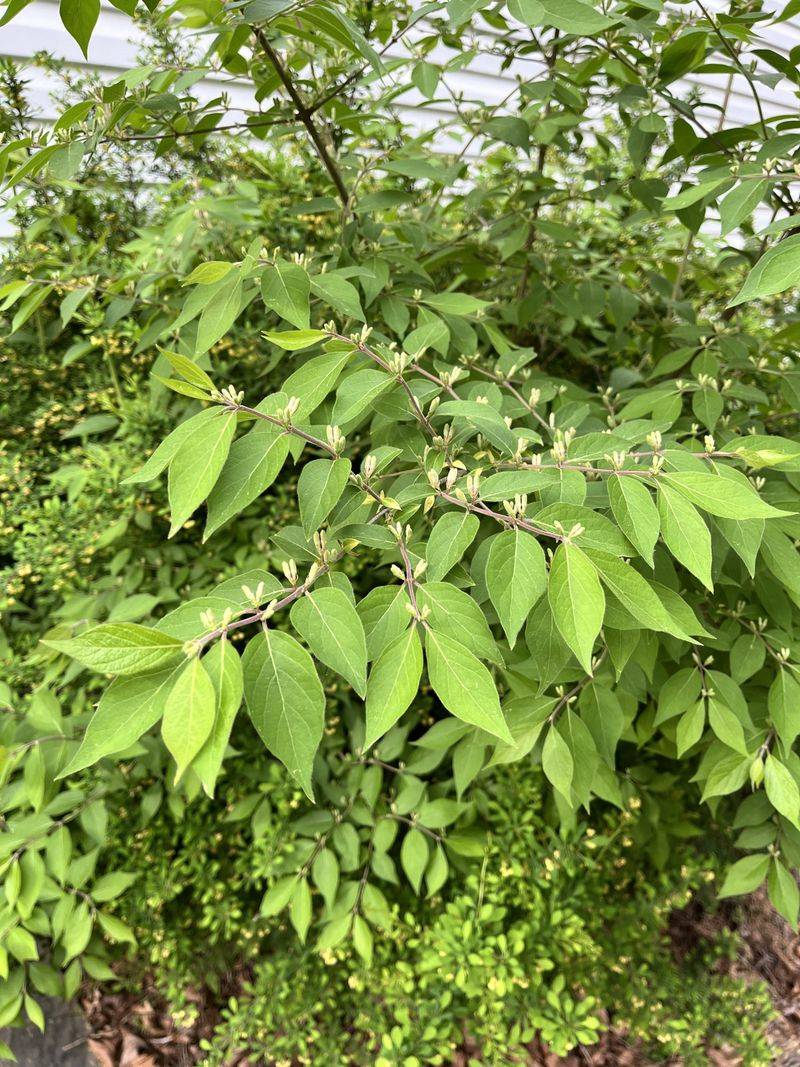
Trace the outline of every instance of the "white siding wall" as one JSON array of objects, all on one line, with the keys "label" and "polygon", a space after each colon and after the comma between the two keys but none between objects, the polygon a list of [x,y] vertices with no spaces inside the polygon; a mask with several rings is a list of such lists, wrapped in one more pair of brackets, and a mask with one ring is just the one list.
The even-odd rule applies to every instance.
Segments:
[{"label": "white siding wall", "polygon": [[[77,68],[87,65],[78,47],[61,27],[56,0],[36,0],[0,31],[0,54],[23,61],[39,50],[49,51]],[[463,94],[464,100],[498,104],[512,88],[517,74],[529,78],[536,72],[536,64],[524,61],[502,72],[500,57],[481,53],[465,71],[447,75],[448,84],[454,93]],[[89,47],[89,65],[110,77],[135,64],[137,51],[134,28],[128,16],[105,4]],[[783,78],[775,88],[759,87],[768,114],[798,114],[798,97],[788,81]],[[413,126],[428,128],[452,112],[452,105],[445,99],[423,109],[431,114],[427,118],[415,105],[420,100],[413,91],[404,97],[403,112]],[[736,78],[728,105],[729,122],[734,123],[751,120],[754,114],[753,102],[744,78]],[[44,74],[31,66],[31,99],[43,119],[51,119],[58,110],[49,95],[53,88]],[[766,29],[766,36],[771,46],[786,55],[800,42],[800,19]],[[691,84],[700,87],[709,104],[718,104],[724,99],[727,80],[725,75],[706,74],[701,78],[694,77],[680,87],[688,91]],[[232,106],[249,106],[251,96],[246,82],[225,80]],[[441,46],[431,58],[434,62],[445,60],[453,54]],[[204,95],[217,95],[220,85],[207,82],[201,86]],[[713,7],[724,7],[722,0],[717,0]],[[773,0],[774,6],[782,6],[781,0]],[[718,114],[709,108],[709,118]]]},{"label": "white siding wall", "polygon": [[[105,3],[89,47],[88,64],[73,40],[65,32],[59,19],[57,0],[36,0],[0,31],[0,53],[23,62],[38,51],[48,51],[80,70],[89,66],[110,79],[137,62],[136,32],[127,16]],[[525,61],[501,71],[501,57],[480,53],[465,70],[447,75],[448,88],[468,105],[472,103],[499,104],[514,87],[517,76],[529,79],[541,72],[541,64]],[[756,113],[746,80],[738,76],[728,90],[728,76],[709,74],[692,78],[671,88],[679,96],[698,88],[709,107],[704,118],[715,129],[720,117],[713,105],[720,105],[727,95],[727,123],[736,125],[753,120]],[[453,115],[453,101],[444,93],[433,102],[423,101],[413,88],[400,97],[399,113],[415,131],[435,129]],[[26,67],[32,106],[43,121],[52,121],[59,111],[58,103],[53,97],[55,83],[35,65]],[[203,99],[211,99],[224,90],[232,109],[254,107],[249,82],[226,77],[224,81],[208,78],[194,88]],[[772,88],[758,87],[767,115],[798,116],[798,93],[784,77]],[[800,42],[800,18],[767,29],[765,35],[772,48],[786,55]],[[451,136],[440,135],[437,142],[445,152],[460,148]],[[444,62],[453,55],[442,45],[430,58],[435,62]],[[480,141],[475,141],[465,154],[472,157],[480,152]],[[712,5],[717,10],[726,6],[723,0],[713,0]],[[770,0],[771,7],[780,8],[786,0]],[[681,7],[684,14],[691,8]],[[487,37],[488,48],[493,40]]]}]

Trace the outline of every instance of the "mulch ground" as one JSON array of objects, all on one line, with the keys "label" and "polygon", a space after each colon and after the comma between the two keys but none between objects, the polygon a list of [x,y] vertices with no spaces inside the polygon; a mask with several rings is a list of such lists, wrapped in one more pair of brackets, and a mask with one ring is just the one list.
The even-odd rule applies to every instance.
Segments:
[{"label": "mulch ground", "polygon": [[[153,988],[136,997],[95,988],[86,992],[82,1004],[89,1028],[89,1047],[101,1067],[193,1067],[204,1062],[200,1042],[211,1037],[218,1018],[212,999],[198,993],[195,999],[200,1012],[196,1023],[188,1029],[177,1029],[161,999]],[[779,1015],[771,1028],[770,1037],[776,1048],[775,1067],[800,1067],[800,938],[772,909],[763,893],[755,893],[739,916],[739,930],[743,939],[743,952],[731,966],[731,973],[749,980],[763,979],[769,984]],[[556,1056],[539,1045],[531,1046],[526,1067],[666,1067],[648,1060],[641,1051],[612,1029],[594,1047],[582,1048],[564,1058]],[[677,959],[701,938],[715,938],[727,920],[724,914],[708,915],[690,906],[672,917],[669,934]],[[708,1049],[709,1067],[738,1067],[740,1061],[734,1049]],[[465,1067],[478,1050],[465,1047],[456,1057],[452,1067]],[[256,1062],[243,1055],[231,1060],[226,1067],[270,1067]],[[231,974],[229,981],[231,994],[237,989],[241,975]]]}]

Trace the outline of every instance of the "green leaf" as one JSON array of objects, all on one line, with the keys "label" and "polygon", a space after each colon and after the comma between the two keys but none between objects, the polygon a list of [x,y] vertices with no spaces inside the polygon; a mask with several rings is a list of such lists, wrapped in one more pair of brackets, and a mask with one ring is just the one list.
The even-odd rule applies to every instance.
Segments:
[{"label": "green leaf", "polygon": [[207,795],[213,796],[216,781],[220,771],[234,721],[242,701],[243,691],[243,675],[241,661],[237,652],[224,637],[215,643],[210,652],[206,654],[203,663],[214,688],[215,714],[211,733],[192,763],[192,768],[198,776]]},{"label": "green leaf", "polygon": [[749,520],[741,521],[717,518],[715,523],[722,536],[744,563],[750,575],[754,576],[757,556],[762,543],[765,527],[765,520]]},{"label": "green leaf", "polygon": [[800,233],[786,238],[770,249],[760,258],[747,276],[743,285],[736,297],[727,306],[734,307],[744,302],[777,294],[795,286],[800,280]]},{"label": "green leaf", "polygon": [[60,0],[59,14],[64,27],[77,43],[88,60],[88,46],[100,12],[100,0]]},{"label": "green leaf", "polygon": [[427,887],[427,897],[432,897],[442,888],[446,881],[449,873],[449,866],[442,846],[437,843],[433,848],[433,852],[426,870],[425,878]]},{"label": "green leaf", "polygon": [[433,64],[424,61],[420,61],[414,64],[411,74],[411,81],[422,94],[429,99],[432,99],[436,91],[440,75],[440,69]]},{"label": "green leaf", "polygon": [[296,883],[290,902],[290,920],[301,942],[305,942],[312,915],[312,905],[311,892],[307,880],[303,878]]},{"label": "green leaf", "polygon": [[423,876],[429,861],[429,846],[427,836],[421,831],[413,827],[406,833],[401,847],[400,858],[402,867],[415,893],[419,896]]},{"label": "green leaf", "polygon": [[710,385],[706,385],[692,393],[692,411],[700,425],[713,432],[724,411],[725,403],[719,392]]},{"label": "green leaf", "polygon": [[800,818],[800,792],[794,778],[786,766],[771,753],[766,756],[764,772],[764,786],[766,794],[773,807],[793,825],[798,827]]},{"label": "green leaf", "polygon": [[780,517],[791,513],[773,507],[761,499],[745,478],[735,479],[697,471],[661,473],[659,484],[665,483],[698,507],[716,516],[739,520]]},{"label": "green leaf", "polygon": [[115,871],[102,876],[95,881],[91,890],[91,897],[95,903],[105,903],[116,899],[132,885],[139,876],[136,872]]},{"label": "green leaf", "polygon": [[748,465],[756,469],[767,467],[776,467],[794,471],[800,470],[800,442],[775,436],[757,435],[748,435],[739,440],[734,440],[725,447],[742,457]]},{"label": "green leaf", "polygon": [[236,412],[217,409],[217,417],[204,423],[181,443],[169,466],[168,489],[171,517],[170,538],[174,535],[211,492],[222,470],[229,453],[236,426]]},{"label": "green leaf", "polygon": [[334,387],[343,369],[353,354],[353,349],[335,349],[309,359],[286,379],[282,386],[283,394],[289,397],[297,397],[300,401],[297,415],[300,419],[309,416],[319,405]]},{"label": "green leaf", "polygon": [[695,185],[690,185],[684,188],[676,195],[664,198],[661,204],[662,211],[680,211],[710,196],[718,190],[729,181],[729,177],[721,177],[701,182]]},{"label": "green leaf", "polygon": [[556,550],[550,568],[548,588],[548,599],[556,626],[567,645],[572,650],[587,673],[591,674],[592,648],[601,628],[605,609],[605,599],[595,566],[584,552],[576,546],[563,541]]},{"label": "green leaf", "polygon": [[310,282],[307,272],[300,265],[278,260],[275,265],[264,270],[261,281],[261,294],[265,305],[299,330],[308,330],[310,321]]},{"label": "green leaf", "polygon": [[233,268],[235,264],[225,261],[207,261],[198,265],[183,281],[184,286],[213,284],[222,280]]},{"label": "green leaf", "polygon": [[722,199],[719,204],[720,221],[721,225],[720,235],[724,236],[736,228],[743,221],[749,217],[764,197],[770,191],[771,185],[769,180],[757,180],[749,178],[743,180]]},{"label": "green leaf", "polygon": [[408,628],[410,620],[405,605],[409,603],[404,585],[380,586],[372,589],[358,605],[357,610],[363,624],[366,638],[368,660],[372,661],[379,658],[386,646],[399,637]]},{"label": "green leaf", "polygon": [[48,872],[63,886],[72,854],[72,838],[68,827],[63,825],[53,833],[48,836],[46,848],[46,859]]},{"label": "green leaf", "polygon": [[705,782],[702,798],[705,801],[716,796],[724,796],[741,789],[748,780],[752,759],[722,750],[717,759],[713,762]]},{"label": "green leaf", "polygon": [[208,514],[203,540],[207,540],[212,534],[256,499],[272,484],[282,468],[289,452],[290,437],[278,428],[261,420],[246,434],[233,443],[217,480],[208,498],[207,507]]},{"label": "green leaf", "polygon": [[317,855],[312,864],[312,878],[315,885],[322,895],[326,906],[329,911],[333,908],[339,883],[339,864],[335,854],[330,848],[323,848]]},{"label": "green leaf", "polygon": [[660,529],[660,520],[657,507],[649,491],[643,481],[635,477],[619,475],[608,479],[607,485],[612,512],[621,530],[650,566],[654,564],[653,553]]},{"label": "green leaf", "polygon": [[658,484],[658,502],[661,521],[661,535],[671,554],[704,584],[710,590],[714,590],[711,574],[712,555],[710,531],[694,506],[679,493],[671,489],[659,479]]},{"label": "green leaf", "polygon": [[250,640],[242,658],[245,702],[252,720],[267,749],[281,761],[313,802],[312,773],[314,757],[322,736],[324,724],[325,698],[312,658],[304,648],[290,635],[270,628]]},{"label": "green leaf", "polygon": [[295,331],[266,332],[264,336],[273,344],[286,351],[294,351],[301,350],[317,343],[328,336],[325,331],[312,329],[300,329]]},{"label": "green leaf", "polygon": [[678,723],[676,733],[676,743],[677,755],[681,757],[701,739],[704,730],[706,713],[704,700],[699,700],[695,705],[684,712]]},{"label": "green leaf", "polygon": [[627,564],[614,556],[594,550],[587,550],[586,554],[596,568],[603,583],[631,615],[646,628],[669,633],[685,640],[691,639],[678,624],[664,605],[654,588],[631,564]]},{"label": "green leaf", "polygon": [[364,697],[366,693],[367,653],[364,629],[360,618],[352,602],[342,590],[337,588],[321,588],[307,593],[293,604],[290,615],[292,624],[317,658],[346,679],[360,696]]},{"label": "green leaf", "polygon": [[584,688],[580,696],[581,716],[593,738],[598,751],[610,767],[614,767],[616,748],[624,729],[626,717],[617,694],[610,689],[596,682],[592,682]]},{"label": "green leaf", "polygon": [[434,526],[429,537],[425,557],[428,565],[426,573],[428,579],[434,582],[441,581],[462,557],[474,539],[478,531],[480,523],[478,517],[465,509],[446,513],[440,517]]},{"label": "green leaf", "polygon": [[214,686],[199,656],[194,656],[179,675],[166,701],[162,723],[162,736],[165,744],[176,763],[175,785],[179,781],[210,735],[214,723],[216,699]]},{"label": "green leaf", "polygon": [[230,330],[242,309],[243,284],[238,272],[231,272],[214,291],[202,311],[198,325],[195,346],[195,354],[200,355],[206,352]]},{"label": "green leaf", "polygon": [[573,756],[566,742],[556,727],[551,725],[545,738],[542,750],[542,768],[548,780],[559,793],[569,801],[571,797],[571,787],[575,770]]},{"label": "green leaf", "polygon": [[748,755],[748,747],[745,740],[742,724],[734,713],[718,699],[711,697],[708,702],[708,714],[709,724],[716,737],[731,749],[743,755]]},{"label": "green leaf", "polygon": [[755,854],[744,857],[732,865],[728,870],[718,896],[722,898],[750,893],[760,886],[767,874],[771,858],[766,854]]},{"label": "green leaf", "polygon": [[366,734],[363,748],[367,750],[394,725],[407,709],[418,692],[423,663],[422,646],[415,625],[387,645],[372,667],[367,684],[366,707]]},{"label": "green leaf", "polygon": [[168,465],[184,442],[195,435],[205,424],[217,419],[219,415],[219,407],[210,407],[201,411],[176,427],[160,444],[140,470],[124,479],[121,484],[125,485],[130,484],[144,483],[154,480]]},{"label": "green leaf", "polygon": [[332,273],[327,273],[312,277],[310,282],[312,291],[336,311],[348,318],[354,318],[361,322],[365,321],[357,289],[353,285],[340,275]]},{"label": "green leaf", "polygon": [[558,472],[547,469],[541,470],[505,471],[490,475],[480,482],[480,493],[482,501],[489,502],[511,500],[517,495],[533,493],[558,482]]},{"label": "green leaf", "polygon": [[268,889],[263,898],[260,908],[260,914],[266,917],[271,917],[278,914],[288,906],[294,892],[298,879],[296,875],[282,877]]},{"label": "green leaf", "polygon": [[699,699],[702,686],[700,673],[695,667],[681,669],[670,675],[661,687],[658,693],[658,706],[654,726],[658,726],[662,723],[684,712]]},{"label": "green leaf", "polygon": [[589,4],[578,0],[509,0],[508,7],[513,17],[530,26],[552,26],[566,33],[585,35],[594,35],[615,24],[616,20],[608,18]]},{"label": "green leaf", "polygon": [[513,648],[520,630],[535,604],[547,589],[547,570],[543,551],[537,540],[530,534],[516,528],[504,531],[493,538],[486,563],[486,584],[489,595],[510,645]]},{"label": "green leaf", "polygon": [[375,400],[396,383],[385,371],[366,369],[347,376],[338,387],[331,420],[335,425],[344,426],[353,421],[374,404]]},{"label": "green leaf", "polygon": [[489,671],[468,648],[448,635],[428,628],[425,637],[426,658],[430,683],[445,708],[454,716],[482,729],[508,743],[512,743],[513,739],[503,717],[496,686]]},{"label": "green leaf", "polygon": [[464,400],[451,400],[443,403],[435,411],[436,418],[455,418],[455,426],[463,435],[465,422],[467,426],[466,437],[471,436],[473,432],[471,428],[483,435],[490,444],[501,452],[512,456],[516,448],[516,437],[506,424],[499,411],[486,403]]},{"label": "green leaf", "polygon": [[164,633],[133,623],[105,623],[68,640],[46,640],[44,644],[76,659],[82,664],[99,672],[123,675],[134,675],[155,671],[181,652],[182,642]]},{"label": "green leaf", "polygon": [[800,682],[786,669],[782,667],[777,672],[770,687],[768,695],[768,706],[769,716],[781,742],[788,752],[800,732]]},{"label": "green leaf", "polygon": [[88,726],[77,752],[57,777],[62,778],[90,766],[105,756],[124,751],[133,744],[161,718],[167,698],[183,665],[181,665],[153,674],[117,679],[106,689]]},{"label": "green leaf", "polygon": [[794,930],[797,926],[798,912],[800,905],[800,890],[794,875],[777,857],[773,856],[770,864],[768,878],[768,891],[770,900],[775,908],[789,923]]},{"label": "green leaf", "polygon": [[[427,607],[430,611],[428,622],[436,630],[450,634],[458,634],[459,641],[478,657],[502,666],[502,658],[482,610],[469,594],[451,584],[443,582],[429,582],[417,588],[417,601],[420,608]],[[408,617],[403,609],[403,616]]]},{"label": "green leaf", "polygon": [[465,810],[466,805],[452,799],[443,797],[427,801],[420,807],[418,814],[419,823],[430,829],[442,829],[454,823]]},{"label": "green leaf", "polygon": [[214,383],[210,376],[192,360],[180,353],[167,350],[163,350],[163,354],[170,364],[173,370],[185,379],[207,393],[215,388]]},{"label": "green leaf", "polygon": [[351,469],[350,459],[341,458],[336,460],[317,459],[306,463],[301,472],[297,490],[301,520],[305,534],[310,539],[316,530],[320,527],[340,498],[347,484]]}]

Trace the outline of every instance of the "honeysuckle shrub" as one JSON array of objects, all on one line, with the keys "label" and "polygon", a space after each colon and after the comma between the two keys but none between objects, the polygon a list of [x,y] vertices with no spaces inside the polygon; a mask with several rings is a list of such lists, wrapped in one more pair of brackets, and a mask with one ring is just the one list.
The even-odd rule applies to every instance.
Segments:
[{"label": "honeysuckle shrub", "polygon": [[[15,547],[11,624],[44,641],[18,672],[22,714],[6,723],[3,946],[8,960],[0,1020],[39,1015],[30,990],[74,992],[82,975],[107,976],[102,937],[127,941],[131,930],[102,905],[127,889],[130,871],[108,871],[95,880],[109,802],[141,768],[159,770],[151,804],[181,805],[226,788],[226,766],[242,732],[260,736],[265,769],[275,761],[313,804],[299,844],[259,905],[263,920],[289,922],[322,953],[350,948],[368,965],[387,924],[386,884],[436,897],[451,878],[481,865],[491,822],[479,817],[472,791],[498,765],[541,763],[552,822],[572,828],[585,810],[642,806],[650,861],[669,865],[672,841],[719,822],[741,854],[722,880],[723,897],[766,884],[774,906],[795,923],[800,835],[798,664],[798,474],[794,203],[796,137],[773,118],[738,128],[679,80],[710,67],[745,79],[750,91],[797,73],[759,40],[760,12],[734,7],[724,15],[622,3],[601,12],[585,3],[287,4],[256,1],[243,5],[173,5],[162,13],[197,34],[200,51],[136,68],[109,84],[90,83],[49,132],[29,126],[0,150],[7,188],[24,228],[0,292],[8,333],[6,411],[28,422],[14,379],[34,367],[47,388],[50,352],[87,382],[108,375],[102,395],[86,391],[68,433],[82,442],[82,461],[54,479],[55,513],[81,496],[93,456],[137,517],[95,583],[88,544],[58,588],[35,588]],[[96,212],[54,216],[65,201],[92,201],[92,178],[119,159],[129,182],[143,182],[126,239],[105,254]],[[500,54],[525,71],[499,107],[463,100],[452,88],[457,71],[482,53]],[[455,95],[450,129],[412,137],[401,121],[396,94],[413,85],[422,112]],[[253,81],[253,113],[227,110],[224,94],[206,103],[192,88],[205,73]],[[85,49],[96,17],[92,3],[64,5],[64,24]],[[137,445],[158,422],[167,430],[148,458]],[[64,610],[35,610],[85,584]],[[29,462],[12,452],[11,487]],[[37,937],[51,940],[52,961],[42,963]],[[157,592],[139,592],[152,567]]]}]

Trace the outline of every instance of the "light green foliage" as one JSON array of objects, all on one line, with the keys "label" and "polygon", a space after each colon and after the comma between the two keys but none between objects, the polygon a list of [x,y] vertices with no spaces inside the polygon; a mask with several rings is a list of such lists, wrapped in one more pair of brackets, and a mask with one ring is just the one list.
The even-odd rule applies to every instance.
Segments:
[{"label": "light green foliage", "polygon": [[[163,807],[178,819],[219,792],[227,826],[248,820],[281,858],[253,849],[248,916],[321,952],[384,972],[408,921],[422,960],[464,928],[485,856],[497,867],[514,855],[513,832],[488,854],[486,840],[506,819],[487,797],[499,775],[543,773],[549,832],[577,836],[579,823],[642,809],[642,865],[665,866],[675,842],[730,827],[726,897],[765,885],[775,908],[796,923],[800,858],[799,449],[797,329],[787,294],[798,278],[793,194],[798,149],[776,119],[709,132],[702,102],[672,94],[703,70],[732,75],[751,62],[753,92],[779,75],[798,85],[795,67],[761,47],[760,21],[732,6],[723,24],[706,12],[541,0],[362,4],[331,0],[295,5],[255,2],[238,6],[177,4],[152,16],[165,47],[109,85],[76,84],[55,127],[36,133],[11,72],[0,167],[20,229],[0,277],[2,418],[12,431],[0,456],[3,560],[0,699],[13,707],[0,736],[0,867],[7,912],[0,948],[9,958],[4,1022],[27,1010],[26,989],[74,993],[83,975],[106,979],[107,941],[130,943],[130,929],[102,899],[109,893],[106,822],[134,785],[143,826]],[[444,964],[419,965],[434,991],[418,1025],[381,1016],[367,1062],[435,1061],[473,1018],[489,1061],[541,1036],[554,1050],[593,1040],[602,1000],[588,982],[560,972],[544,1000],[533,897],[512,928],[494,866],[496,899],[469,933],[510,1014],[489,1024],[485,982],[453,967],[452,998],[442,1008]],[[450,78],[486,50],[533,65],[501,104],[463,103],[447,136],[413,138],[401,123],[396,86],[414,84],[433,123]],[[192,89],[205,73],[253,81],[255,108],[245,115]],[[237,752],[246,752],[255,780],[303,805],[284,853],[279,840],[294,807],[236,793]],[[97,0],[70,0],[60,17],[85,52],[96,18]],[[694,1047],[668,1026],[666,1050],[687,1057]],[[148,167],[160,177],[152,189],[131,189]],[[702,225],[718,209],[726,242]]]}]

